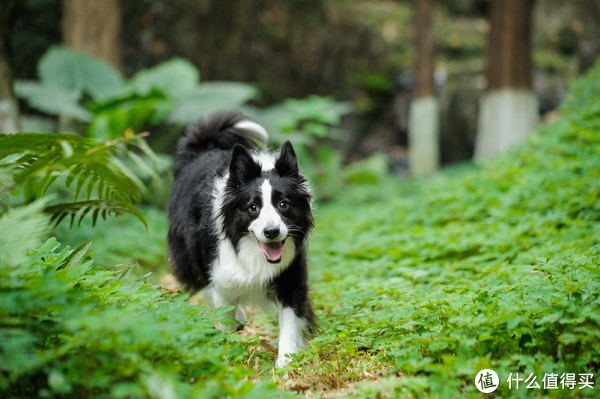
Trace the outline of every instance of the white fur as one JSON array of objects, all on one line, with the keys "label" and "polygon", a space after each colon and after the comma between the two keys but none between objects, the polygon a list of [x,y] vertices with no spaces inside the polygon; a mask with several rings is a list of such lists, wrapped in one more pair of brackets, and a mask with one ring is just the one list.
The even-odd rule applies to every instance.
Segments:
[{"label": "white fur", "polygon": [[[255,151],[251,153],[253,160],[261,166],[261,170],[264,172],[274,169],[276,160],[281,152],[275,152],[261,151],[259,152]],[[302,189],[309,193],[311,196],[311,209],[314,209],[313,204],[314,194],[307,181],[301,184]]]},{"label": "white fur", "polygon": [[286,355],[291,354],[298,354],[299,352],[305,345],[303,334],[307,326],[305,320],[296,316],[294,310],[288,307],[280,306],[279,309],[279,328],[280,326],[278,356],[276,363],[276,366],[280,368],[286,366],[290,360]]},{"label": "white fur", "polygon": [[291,263],[295,254],[295,246],[293,240],[286,241],[283,251],[281,262],[276,264],[267,262],[265,255],[261,251],[255,238],[251,236],[244,236],[239,243],[239,256],[236,252],[231,241],[227,238],[220,240],[219,245],[219,253],[216,262],[211,269],[213,286],[223,293],[223,297],[229,299],[229,305],[235,305],[240,302],[248,303],[244,300],[248,295],[249,291],[256,288],[261,289]]},{"label": "white fur", "polygon": [[267,131],[262,126],[257,123],[250,120],[243,120],[234,125],[234,128],[245,131],[250,139],[254,141],[257,146],[263,149],[266,148],[268,141],[269,136]]},{"label": "white fur", "polygon": [[220,177],[215,180],[212,194],[213,200],[213,210],[213,218],[215,221],[215,227],[217,235],[220,239],[225,239],[224,221],[221,213],[221,209],[223,205],[226,185],[229,177],[229,173],[227,173],[222,177]]},{"label": "white fur", "polygon": [[264,172],[274,169],[276,158],[276,154],[264,151],[262,152],[252,152],[251,154],[255,162],[261,166],[261,170]]},{"label": "white fur", "polygon": [[[270,241],[264,234],[264,229],[268,226],[278,227],[280,231],[280,235],[272,239],[274,241],[280,241],[286,238],[288,234],[288,228],[275,208],[272,203],[272,187],[268,179],[265,179],[261,187],[262,193],[262,207],[260,211],[259,217],[252,222],[249,227],[249,231],[259,240],[263,242]],[[287,240],[284,248],[288,245],[291,240]]]}]

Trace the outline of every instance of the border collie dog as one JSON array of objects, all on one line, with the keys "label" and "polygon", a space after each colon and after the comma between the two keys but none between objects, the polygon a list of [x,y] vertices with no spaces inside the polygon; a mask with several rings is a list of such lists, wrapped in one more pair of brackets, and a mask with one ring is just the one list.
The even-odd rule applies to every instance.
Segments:
[{"label": "border collie dog", "polygon": [[175,179],[168,205],[169,226],[168,239],[169,252],[175,276],[188,292],[196,292],[203,289],[215,307],[235,306],[227,315],[238,322],[228,326],[218,323],[217,328],[224,330],[242,329],[246,321],[238,305],[252,305],[279,312],[279,341],[277,367],[284,367],[290,361],[286,354],[297,354],[316,330],[316,319],[309,297],[306,246],[307,238],[313,227],[311,191],[305,178],[300,172],[294,149],[289,141],[284,142],[280,152],[275,154],[265,151],[268,135],[263,127],[238,113],[229,112],[216,114],[189,127],[179,142],[174,172]]}]

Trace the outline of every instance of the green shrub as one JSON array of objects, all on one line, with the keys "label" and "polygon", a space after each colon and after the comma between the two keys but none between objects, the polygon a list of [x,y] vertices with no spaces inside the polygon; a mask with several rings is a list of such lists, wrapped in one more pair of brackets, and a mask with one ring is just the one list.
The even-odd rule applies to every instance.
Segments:
[{"label": "green shrub", "polygon": [[[341,157],[337,152],[322,144],[322,140],[328,138],[340,138],[342,131],[337,128],[343,116],[352,110],[351,104],[315,95],[299,100],[291,99],[264,109],[257,109],[246,104],[260,95],[254,85],[238,82],[200,82],[200,72],[187,60],[175,58],[148,69],[140,70],[130,79],[126,81],[117,70],[103,60],[56,45],[45,53],[38,65],[39,81],[16,81],[15,92],[33,108],[52,115],[60,115],[82,122],[86,136],[97,141],[113,140],[121,136],[128,129],[136,131],[152,126],[167,125],[168,129],[161,129],[163,134],[155,135],[155,148],[165,148],[174,143],[181,132],[181,127],[194,123],[197,119],[223,110],[240,109],[263,125],[270,134],[271,141],[277,149],[287,138],[294,142],[299,156],[320,197],[324,199],[330,199],[341,193],[344,181],[338,178],[341,168]],[[163,197],[159,202],[165,202]]]},{"label": "green shrub", "polygon": [[249,372],[234,364],[247,359],[248,345],[238,342],[235,335],[223,334],[213,327],[213,320],[224,317],[219,312],[192,305],[182,293],[174,295],[145,283],[144,278],[129,283],[124,280],[131,268],[108,270],[94,266],[91,256],[85,255],[89,242],[72,251],[67,247],[62,249],[55,239],[50,239],[39,249],[31,252],[27,261],[14,268],[2,262],[0,270],[0,392],[7,398],[58,397],[164,398],[187,397],[229,397],[243,395],[263,395],[270,389],[267,385],[244,382]]}]

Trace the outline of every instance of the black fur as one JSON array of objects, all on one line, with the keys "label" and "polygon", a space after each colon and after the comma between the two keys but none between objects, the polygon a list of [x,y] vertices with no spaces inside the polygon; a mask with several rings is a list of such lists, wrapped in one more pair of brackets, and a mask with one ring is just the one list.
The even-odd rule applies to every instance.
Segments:
[{"label": "black fur", "polygon": [[315,332],[316,320],[308,294],[309,289],[306,256],[306,240],[314,225],[311,209],[311,196],[307,189],[305,178],[300,174],[297,159],[290,142],[284,143],[273,169],[264,173],[248,151],[252,146],[252,141],[232,126],[247,118],[237,113],[220,113],[208,119],[202,119],[195,125],[189,128],[178,144],[177,160],[174,168],[175,180],[168,206],[169,223],[168,244],[174,275],[187,291],[194,292],[202,289],[211,283],[210,271],[218,251],[218,239],[213,212],[213,192],[215,180],[229,172],[221,213],[226,236],[231,240],[236,249],[241,238],[249,233],[248,227],[254,218],[248,211],[249,204],[256,202],[261,206],[261,187],[264,180],[268,178],[273,188],[272,200],[274,205],[284,200],[293,205],[289,209],[279,211],[284,223],[291,228],[287,239],[293,239],[296,245],[296,255],[290,265],[271,281],[268,287],[268,297],[294,310],[297,316],[305,319],[309,324],[309,333]]}]

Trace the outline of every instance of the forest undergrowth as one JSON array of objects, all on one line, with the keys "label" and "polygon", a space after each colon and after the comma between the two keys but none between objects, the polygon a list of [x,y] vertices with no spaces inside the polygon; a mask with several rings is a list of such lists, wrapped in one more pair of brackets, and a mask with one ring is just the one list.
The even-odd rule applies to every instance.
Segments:
[{"label": "forest undergrowth", "polygon": [[[164,242],[165,212],[141,208],[148,222],[149,236],[136,223],[106,221],[92,231],[72,229],[68,241],[77,245],[92,240],[74,250],[61,245],[53,238],[24,258],[2,261],[0,301],[0,390],[6,398],[54,397],[59,398],[106,397],[116,398],[277,397],[299,393],[308,397],[424,397],[445,398],[484,397],[475,387],[475,376],[481,369],[493,369],[501,379],[493,397],[600,397],[600,222],[600,65],[573,84],[559,121],[541,128],[523,145],[484,165],[449,168],[429,178],[400,182],[390,179],[346,188],[342,199],[316,207],[316,231],[310,242],[310,267],[313,299],[320,322],[320,333],[286,370],[274,370],[275,357],[266,341],[277,335],[276,321],[258,314],[243,334],[224,334],[212,327],[224,310],[209,310],[163,287],[167,281],[126,278],[130,271],[152,270],[158,276],[168,274]],[[41,226],[39,210],[26,208],[0,218],[0,230]],[[547,375],[556,375],[556,390],[548,384]],[[511,380],[517,374],[533,386]],[[108,267],[118,263],[135,263],[139,266]],[[116,231],[125,239],[115,241]],[[64,230],[58,238],[68,239]]]}]

